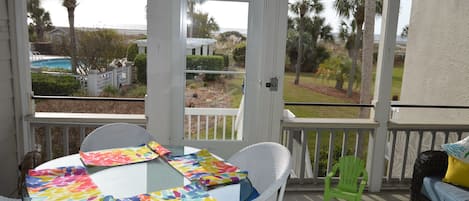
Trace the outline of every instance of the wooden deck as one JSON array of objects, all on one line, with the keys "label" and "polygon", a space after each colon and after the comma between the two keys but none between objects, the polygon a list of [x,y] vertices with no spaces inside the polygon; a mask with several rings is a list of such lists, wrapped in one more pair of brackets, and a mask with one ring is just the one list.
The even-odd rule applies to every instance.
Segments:
[{"label": "wooden deck", "polygon": [[[409,191],[397,190],[399,191],[384,191],[377,193],[373,193],[365,192],[361,199],[364,201],[409,201],[410,199]],[[323,199],[323,192],[316,191],[312,192],[304,191],[286,191],[285,194],[284,201],[322,201]]]}]

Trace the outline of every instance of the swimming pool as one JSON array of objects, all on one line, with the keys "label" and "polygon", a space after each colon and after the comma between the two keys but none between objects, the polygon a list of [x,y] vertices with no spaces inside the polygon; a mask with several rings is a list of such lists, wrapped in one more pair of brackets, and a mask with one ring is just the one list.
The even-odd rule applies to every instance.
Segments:
[{"label": "swimming pool", "polygon": [[62,69],[71,70],[71,63],[70,59],[66,58],[59,58],[55,59],[48,59],[33,61],[31,63],[32,68],[39,68],[43,67],[52,68],[58,68]]}]

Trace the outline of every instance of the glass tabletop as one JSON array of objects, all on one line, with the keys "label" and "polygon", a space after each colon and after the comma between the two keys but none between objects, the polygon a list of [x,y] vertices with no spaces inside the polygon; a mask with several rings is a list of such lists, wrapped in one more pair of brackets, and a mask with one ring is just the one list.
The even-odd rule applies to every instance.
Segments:
[{"label": "glass tabletop", "polygon": [[[174,168],[166,161],[161,156],[153,160],[139,163],[138,163],[112,167],[104,167],[88,166],[87,171],[93,180],[103,193],[123,198],[133,196],[137,194],[153,192],[173,188],[184,186],[190,183],[179,171]],[[172,155],[182,155],[196,152],[198,149],[181,146],[164,146],[172,152]]]},{"label": "glass tabletop", "polygon": [[[98,187],[103,195],[112,195],[116,198],[126,198],[141,194],[179,187],[190,184],[190,181],[181,173],[170,165],[164,158],[159,157],[154,160],[132,164],[110,167],[106,167],[86,166],[87,171],[93,181]],[[249,195],[252,187],[248,179],[246,181],[242,180],[240,184],[221,186],[214,189],[209,189],[209,194],[217,199],[227,201],[239,201],[243,194]],[[52,160],[40,165],[35,169],[47,169],[60,167],[79,166],[84,166],[80,158],[79,154],[75,154]],[[195,153],[201,149],[185,146],[163,146],[171,151],[173,156]],[[246,185],[248,190],[243,190]]]}]

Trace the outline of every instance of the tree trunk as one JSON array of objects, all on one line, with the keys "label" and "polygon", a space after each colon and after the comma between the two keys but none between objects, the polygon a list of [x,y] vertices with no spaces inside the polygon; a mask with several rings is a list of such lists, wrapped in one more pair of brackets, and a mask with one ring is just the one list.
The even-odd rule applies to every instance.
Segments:
[{"label": "tree trunk", "polygon": [[[374,26],[376,10],[376,0],[365,0],[365,16],[363,42],[362,65],[361,79],[360,98],[360,104],[371,104],[371,91],[372,77],[374,42]],[[357,152],[362,159],[365,152],[363,144],[365,141],[365,134],[359,134],[358,147]],[[359,118],[369,118],[370,109],[362,107],[360,110]]]},{"label": "tree trunk", "polygon": [[342,90],[343,88],[344,80],[336,80],[336,83],[335,88],[339,90]]},{"label": "tree trunk", "polygon": [[348,85],[347,93],[347,97],[352,97],[353,89],[353,85],[355,81],[355,77],[358,60],[358,55],[359,51],[360,41],[362,33],[362,24],[357,23],[357,28],[356,32],[357,32],[355,37],[353,50],[352,61],[351,72],[350,70]]},{"label": "tree trunk", "polygon": [[70,51],[72,72],[73,74],[77,74],[77,68],[78,64],[77,59],[77,48],[75,32],[74,21],[74,8],[67,8],[68,12],[69,27],[70,41],[70,46],[71,50]]},{"label": "tree trunk", "polygon": [[294,84],[297,85],[299,84],[300,74],[301,70],[301,66],[303,58],[303,50],[302,39],[304,30],[303,25],[303,21],[304,20],[300,19],[299,28],[298,44],[297,55],[297,62],[295,68],[296,75],[295,77]]},{"label": "tree trunk", "polygon": [[189,6],[188,4],[189,10],[189,19],[191,20],[191,24],[188,27],[188,33],[187,37],[190,38],[192,38],[193,33],[194,17],[193,19],[194,13],[194,8],[195,2],[193,0],[189,0],[188,2]]},{"label": "tree trunk", "polygon": [[[374,26],[376,11],[376,1],[365,0],[365,16],[363,42],[362,67],[361,77],[360,100],[360,104],[367,104],[371,103],[371,92],[372,76],[373,62],[374,40]],[[369,117],[369,108],[361,108],[360,113],[360,118],[365,118]]]}]

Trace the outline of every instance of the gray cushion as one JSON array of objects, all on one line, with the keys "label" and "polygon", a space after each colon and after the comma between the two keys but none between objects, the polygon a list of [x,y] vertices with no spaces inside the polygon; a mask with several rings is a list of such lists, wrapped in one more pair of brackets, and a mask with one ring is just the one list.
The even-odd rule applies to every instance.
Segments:
[{"label": "gray cushion", "polygon": [[428,198],[429,198],[433,201],[469,201],[469,189],[453,185],[446,183],[441,180],[443,178],[433,177],[425,177],[423,181],[422,189],[422,193]]}]

